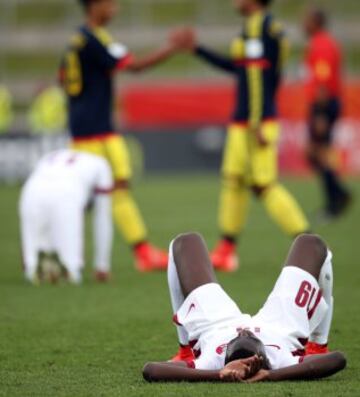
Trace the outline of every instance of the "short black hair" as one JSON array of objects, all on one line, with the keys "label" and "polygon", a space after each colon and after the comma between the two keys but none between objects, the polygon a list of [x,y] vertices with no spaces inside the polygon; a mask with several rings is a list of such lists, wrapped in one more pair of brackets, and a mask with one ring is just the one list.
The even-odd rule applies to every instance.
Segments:
[{"label": "short black hair", "polygon": [[313,8],[311,12],[312,16],[315,20],[318,26],[322,28],[325,28],[328,24],[328,16],[325,10],[324,10],[320,8]]},{"label": "short black hair", "polygon": [[78,0],[79,2],[85,9],[89,7],[91,3],[95,2],[97,0]]},{"label": "short black hair", "polygon": [[270,369],[270,364],[266,355],[264,345],[259,339],[254,336],[243,336],[239,335],[230,342],[227,347],[225,360],[225,364],[229,363],[236,360],[248,358],[257,355],[263,359],[263,368]]},{"label": "short black hair", "polygon": [[266,7],[270,5],[273,1],[274,0],[257,0],[258,2],[259,3],[264,6]]}]

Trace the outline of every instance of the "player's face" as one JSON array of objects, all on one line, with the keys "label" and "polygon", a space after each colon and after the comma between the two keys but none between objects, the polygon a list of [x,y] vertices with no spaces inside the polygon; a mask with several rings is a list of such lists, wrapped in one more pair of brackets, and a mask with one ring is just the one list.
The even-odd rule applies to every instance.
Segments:
[{"label": "player's face", "polygon": [[233,0],[235,10],[241,15],[245,16],[249,16],[254,8],[254,3],[257,1],[255,0]]},{"label": "player's face", "polygon": [[[244,352],[247,352],[247,356],[257,355],[263,359],[263,368],[269,368],[269,363],[266,355],[265,348],[263,344],[250,330],[245,329],[238,332],[238,337],[231,342],[228,346],[227,354],[230,355],[226,358],[232,361],[239,358],[239,357],[243,357]],[[242,352],[240,355],[240,350]]]},{"label": "player's face", "polygon": [[313,15],[309,12],[305,15],[303,22],[303,29],[306,35],[308,36],[312,36],[316,30],[317,28],[316,20],[315,19]]},{"label": "player's face", "polygon": [[98,1],[93,3],[94,5],[94,11],[103,24],[107,24],[108,23],[113,19],[116,14],[118,10],[118,6],[117,5],[116,0],[100,0]]}]

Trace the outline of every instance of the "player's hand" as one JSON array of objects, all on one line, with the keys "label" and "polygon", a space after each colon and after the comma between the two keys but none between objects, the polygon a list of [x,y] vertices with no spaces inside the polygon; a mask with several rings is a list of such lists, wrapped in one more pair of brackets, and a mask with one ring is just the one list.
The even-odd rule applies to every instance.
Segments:
[{"label": "player's hand", "polygon": [[257,356],[253,356],[246,359],[236,360],[226,365],[220,372],[220,379],[227,382],[241,382],[253,377],[258,373],[263,363],[262,359]]},{"label": "player's hand", "polygon": [[187,27],[183,28],[180,28],[173,30],[170,34],[169,40],[171,44],[174,48],[175,49],[179,51],[193,51],[195,48],[197,44],[197,38],[194,29]]},{"label": "player's hand", "polygon": [[248,383],[255,383],[259,382],[268,381],[270,372],[269,370],[261,369],[254,375],[244,380],[243,382]]}]

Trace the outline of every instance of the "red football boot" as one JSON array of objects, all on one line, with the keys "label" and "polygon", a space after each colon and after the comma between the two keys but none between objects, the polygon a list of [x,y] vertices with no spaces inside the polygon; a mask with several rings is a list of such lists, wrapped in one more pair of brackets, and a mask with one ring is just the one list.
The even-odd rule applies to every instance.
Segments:
[{"label": "red football boot", "polygon": [[227,272],[234,272],[238,269],[239,265],[238,257],[236,251],[236,244],[230,242],[226,240],[221,240],[211,254],[211,258],[213,265],[216,270]]},{"label": "red football boot", "polygon": [[306,351],[306,355],[311,355],[324,354],[329,353],[328,345],[326,344],[321,345],[314,342],[308,342],[305,349]]},{"label": "red football boot", "polygon": [[174,362],[184,361],[187,362],[195,360],[195,358],[192,350],[190,346],[189,345],[183,346],[181,344],[177,354],[169,361]]},{"label": "red football boot", "polygon": [[141,272],[162,271],[167,269],[168,261],[168,257],[167,253],[155,247],[148,243],[142,243],[135,248],[135,268]]},{"label": "red football boot", "polygon": [[110,273],[103,271],[96,271],[94,274],[95,280],[100,283],[107,283],[110,279]]}]

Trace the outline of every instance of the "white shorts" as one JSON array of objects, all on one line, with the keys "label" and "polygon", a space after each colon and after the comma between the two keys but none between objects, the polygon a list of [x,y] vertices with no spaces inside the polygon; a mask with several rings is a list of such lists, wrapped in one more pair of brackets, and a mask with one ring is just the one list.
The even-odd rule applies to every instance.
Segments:
[{"label": "white shorts", "polygon": [[178,311],[175,317],[176,323],[184,327],[189,335],[189,340],[193,342],[199,340],[202,335],[228,326],[234,324],[240,325],[249,322],[250,316],[242,313],[236,304],[226,293],[219,284],[213,283],[209,283],[198,288],[190,293]]},{"label": "white shorts", "polygon": [[301,349],[306,341],[314,330],[319,324],[328,310],[328,306],[322,296],[322,293],[317,280],[309,273],[297,267],[288,266],[283,268],[274,288],[262,309],[253,318],[254,323],[266,324],[274,329],[278,330],[283,337],[288,339],[289,343]]},{"label": "white shorts", "polygon": [[26,184],[22,192],[20,202],[20,215],[21,231],[22,249],[25,271],[28,277],[32,277],[37,268],[39,252],[56,252],[64,266],[71,272],[79,270],[83,265],[83,225],[84,209],[82,204],[77,198],[67,194],[63,189],[57,189],[53,187],[48,189],[42,184],[30,182]]}]

